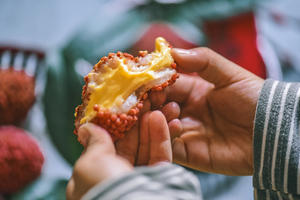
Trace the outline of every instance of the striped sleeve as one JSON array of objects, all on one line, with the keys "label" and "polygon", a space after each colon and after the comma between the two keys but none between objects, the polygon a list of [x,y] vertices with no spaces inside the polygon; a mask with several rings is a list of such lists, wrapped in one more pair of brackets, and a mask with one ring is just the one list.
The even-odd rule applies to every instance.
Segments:
[{"label": "striped sleeve", "polygon": [[137,168],[132,172],[124,176],[98,184],[91,189],[84,195],[83,200],[130,200],[134,199],[143,200],[181,200],[185,199],[190,200],[198,200],[202,199],[201,197],[200,184],[195,176],[181,167],[171,164],[164,164],[151,167],[141,167]]},{"label": "striped sleeve", "polygon": [[300,138],[299,134],[300,116],[300,104],[299,100],[300,96],[300,84],[296,83],[287,83],[270,80],[266,80],[262,89],[257,106],[254,127],[254,140],[253,144],[254,150],[254,173],[253,177],[254,193],[255,199],[259,200],[270,199],[300,199],[300,164],[299,160],[300,156]]}]

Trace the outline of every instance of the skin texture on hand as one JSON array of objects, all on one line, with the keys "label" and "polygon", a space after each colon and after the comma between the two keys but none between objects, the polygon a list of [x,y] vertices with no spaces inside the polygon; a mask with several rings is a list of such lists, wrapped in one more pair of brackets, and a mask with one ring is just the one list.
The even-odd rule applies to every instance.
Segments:
[{"label": "skin texture on hand", "polygon": [[134,165],[153,165],[162,162],[172,162],[172,156],[170,136],[167,122],[164,116],[160,111],[146,112],[150,107],[149,102],[147,102],[149,108],[145,107],[144,114],[138,125],[137,125],[127,133],[125,138],[114,144],[113,143],[111,138],[107,131],[98,126],[89,123],[81,126],[78,132],[79,139],[85,148],[83,153],[76,163],[73,170],[73,174],[68,184],[66,193],[67,199],[72,200],[80,199],[87,191],[97,184],[115,177],[119,177],[128,173],[134,170]]},{"label": "skin texture on hand", "polygon": [[[173,156],[174,162],[191,168],[206,172],[220,173],[230,175],[249,175],[253,173],[253,149],[252,145],[253,127],[256,106],[260,91],[263,84],[263,80],[226,59],[209,49],[205,48],[190,49],[192,50],[172,49],[172,55],[180,69],[188,73],[195,72],[199,75],[187,75],[181,74],[176,83],[164,92],[154,94],[150,97],[156,107],[170,101],[174,101],[178,103],[180,108],[180,119],[174,119],[169,125],[172,140]],[[170,105],[168,104],[161,110],[164,112],[165,107]],[[178,110],[175,105],[173,110]]]}]

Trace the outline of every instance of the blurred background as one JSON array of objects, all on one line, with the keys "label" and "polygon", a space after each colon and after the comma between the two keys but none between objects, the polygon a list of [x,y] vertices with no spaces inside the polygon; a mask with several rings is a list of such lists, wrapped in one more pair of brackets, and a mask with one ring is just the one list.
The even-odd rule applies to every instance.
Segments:
[{"label": "blurred background", "polygon": [[[43,161],[32,179],[8,190],[5,185],[18,182],[28,172],[18,165],[13,169],[0,175],[6,177],[7,182],[0,189],[0,199],[65,199],[65,188],[72,171],[72,166],[81,153],[82,149],[73,133],[74,109],[81,102],[80,97],[83,77],[101,57],[111,52],[124,51],[134,54],[139,50],[153,50],[154,39],[158,36],[164,36],[174,47],[187,48],[207,46],[262,78],[270,78],[289,81],[300,81],[300,1],[296,0],[88,0],[84,1],[74,0],[57,0],[45,1],[29,0],[25,1],[11,0],[0,0],[0,71],[6,72],[0,75],[0,115],[8,116],[1,108],[1,103],[6,106],[5,94],[7,82],[1,83],[10,71],[24,71],[26,75],[34,78],[34,104],[29,106],[27,115],[20,120],[14,121],[0,121],[0,125],[19,127],[38,144],[42,153]],[[234,177],[194,172],[199,178],[204,199],[218,200],[253,199],[251,177]],[[7,153],[3,156],[5,142],[0,136],[0,171],[8,157],[16,163],[22,163],[16,154]],[[23,102],[24,93],[20,99],[10,101]],[[23,158],[27,156],[23,147]],[[0,130],[0,135],[8,134]]]}]

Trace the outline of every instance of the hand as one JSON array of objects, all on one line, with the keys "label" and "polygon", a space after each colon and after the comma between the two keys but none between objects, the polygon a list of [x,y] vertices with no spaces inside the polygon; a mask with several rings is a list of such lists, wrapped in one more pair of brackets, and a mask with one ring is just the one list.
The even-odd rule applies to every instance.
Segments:
[{"label": "hand", "polygon": [[172,54],[180,69],[186,72],[195,72],[200,76],[194,75],[185,75],[181,74],[177,82],[163,93],[156,93],[151,96],[152,102],[157,105],[162,104],[166,101],[175,101],[180,105],[181,113],[180,120],[173,120],[173,123],[169,123],[172,140],[173,156],[174,162],[201,171],[219,173],[230,175],[249,175],[253,173],[253,146],[252,148],[253,126],[256,106],[259,94],[263,84],[263,80],[212,51],[206,48],[198,48],[190,50],[173,49]]},{"label": "hand", "polygon": [[[158,111],[150,112],[150,101],[144,101],[144,106],[141,112],[139,123],[135,126],[128,132],[122,140],[117,141],[115,145],[116,147],[117,154],[126,159],[134,166],[147,165],[151,165],[156,163],[165,161],[170,162],[172,161],[172,154],[171,147],[170,136],[167,123],[165,118],[163,114]],[[175,112],[177,111],[177,114],[171,114],[174,113],[174,108],[169,108],[165,110],[165,113],[170,113],[171,115],[167,120],[169,121],[174,119],[179,116],[179,107]]]},{"label": "hand", "polygon": [[[79,199],[91,188],[97,184],[115,177],[121,176],[134,170],[132,160],[136,160],[139,164],[152,165],[162,161],[171,162],[172,158],[170,135],[165,117],[162,113],[158,111],[153,112],[146,112],[140,121],[140,134],[135,128],[128,132],[124,141],[116,144],[119,155],[116,153],[116,149],[109,134],[102,128],[93,124],[86,124],[80,127],[78,133],[79,139],[85,148],[83,153],[76,163],[73,170],[73,174],[68,184],[66,192],[68,200]],[[130,149],[121,149],[129,146]],[[129,144],[133,141],[132,145]],[[131,149],[135,150],[131,152]]]}]

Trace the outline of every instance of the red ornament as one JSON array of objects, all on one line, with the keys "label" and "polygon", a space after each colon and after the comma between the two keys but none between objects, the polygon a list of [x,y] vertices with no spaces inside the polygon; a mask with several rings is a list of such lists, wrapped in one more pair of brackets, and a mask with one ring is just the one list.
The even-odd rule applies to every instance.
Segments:
[{"label": "red ornament", "polygon": [[0,124],[17,124],[23,120],[24,120],[29,110],[33,104],[35,100],[35,81],[34,77],[27,75],[23,70],[19,71],[14,70],[12,67],[8,69],[0,69]]},{"label": "red ornament", "polygon": [[8,194],[13,193],[18,191],[31,182],[39,176],[41,172],[42,166],[44,162],[44,158],[39,147],[34,139],[27,134],[24,130],[17,128],[13,126],[2,126],[0,129],[0,189],[0,193],[4,194]]}]

